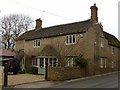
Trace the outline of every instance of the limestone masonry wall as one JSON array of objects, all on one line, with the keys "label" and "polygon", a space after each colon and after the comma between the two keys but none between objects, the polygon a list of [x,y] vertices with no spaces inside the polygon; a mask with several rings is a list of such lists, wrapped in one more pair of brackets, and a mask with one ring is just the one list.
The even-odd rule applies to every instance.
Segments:
[{"label": "limestone masonry wall", "polygon": [[78,78],[87,76],[85,75],[86,73],[85,68],[82,69],[78,67],[49,67],[48,70],[48,80],[65,80]]}]

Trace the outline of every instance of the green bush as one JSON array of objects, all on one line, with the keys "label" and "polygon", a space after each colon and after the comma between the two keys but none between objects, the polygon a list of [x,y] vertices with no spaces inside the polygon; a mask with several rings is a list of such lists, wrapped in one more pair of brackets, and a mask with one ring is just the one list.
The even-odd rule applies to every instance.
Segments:
[{"label": "green bush", "polygon": [[83,68],[85,68],[86,67],[88,63],[87,59],[84,58],[80,56],[78,56],[74,58],[75,64],[80,67]]}]

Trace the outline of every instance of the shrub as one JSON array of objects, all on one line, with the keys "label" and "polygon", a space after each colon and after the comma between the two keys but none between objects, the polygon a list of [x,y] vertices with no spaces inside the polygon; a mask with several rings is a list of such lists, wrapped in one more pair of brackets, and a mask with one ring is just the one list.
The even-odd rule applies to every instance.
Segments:
[{"label": "shrub", "polygon": [[85,68],[86,67],[88,63],[87,59],[84,58],[80,56],[78,56],[74,58],[75,64],[80,67],[83,68]]}]

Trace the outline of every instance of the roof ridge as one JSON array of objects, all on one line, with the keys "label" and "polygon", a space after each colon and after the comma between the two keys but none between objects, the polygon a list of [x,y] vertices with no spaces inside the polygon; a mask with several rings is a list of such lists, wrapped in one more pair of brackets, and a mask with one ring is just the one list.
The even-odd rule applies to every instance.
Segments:
[{"label": "roof ridge", "polygon": [[90,21],[93,22],[89,19],[81,21],[79,21],[68,23],[56,25],[43,28],[41,29],[45,29],[55,27],[67,25],[78,23],[81,23]]}]

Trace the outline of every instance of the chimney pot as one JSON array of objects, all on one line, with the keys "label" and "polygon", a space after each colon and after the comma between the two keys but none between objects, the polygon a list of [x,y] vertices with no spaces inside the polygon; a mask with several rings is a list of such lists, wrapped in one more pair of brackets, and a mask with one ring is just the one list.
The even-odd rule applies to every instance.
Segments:
[{"label": "chimney pot", "polygon": [[39,17],[39,19],[36,19],[36,25],[35,29],[38,30],[42,28],[42,21]]},{"label": "chimney pot", "polygon": [[97,12],[98,8],[96,7],[96,3],[94,3],[94,5],[90,7],[91,11],[91,20],[95,22],[98,22],[98,13]]}]

